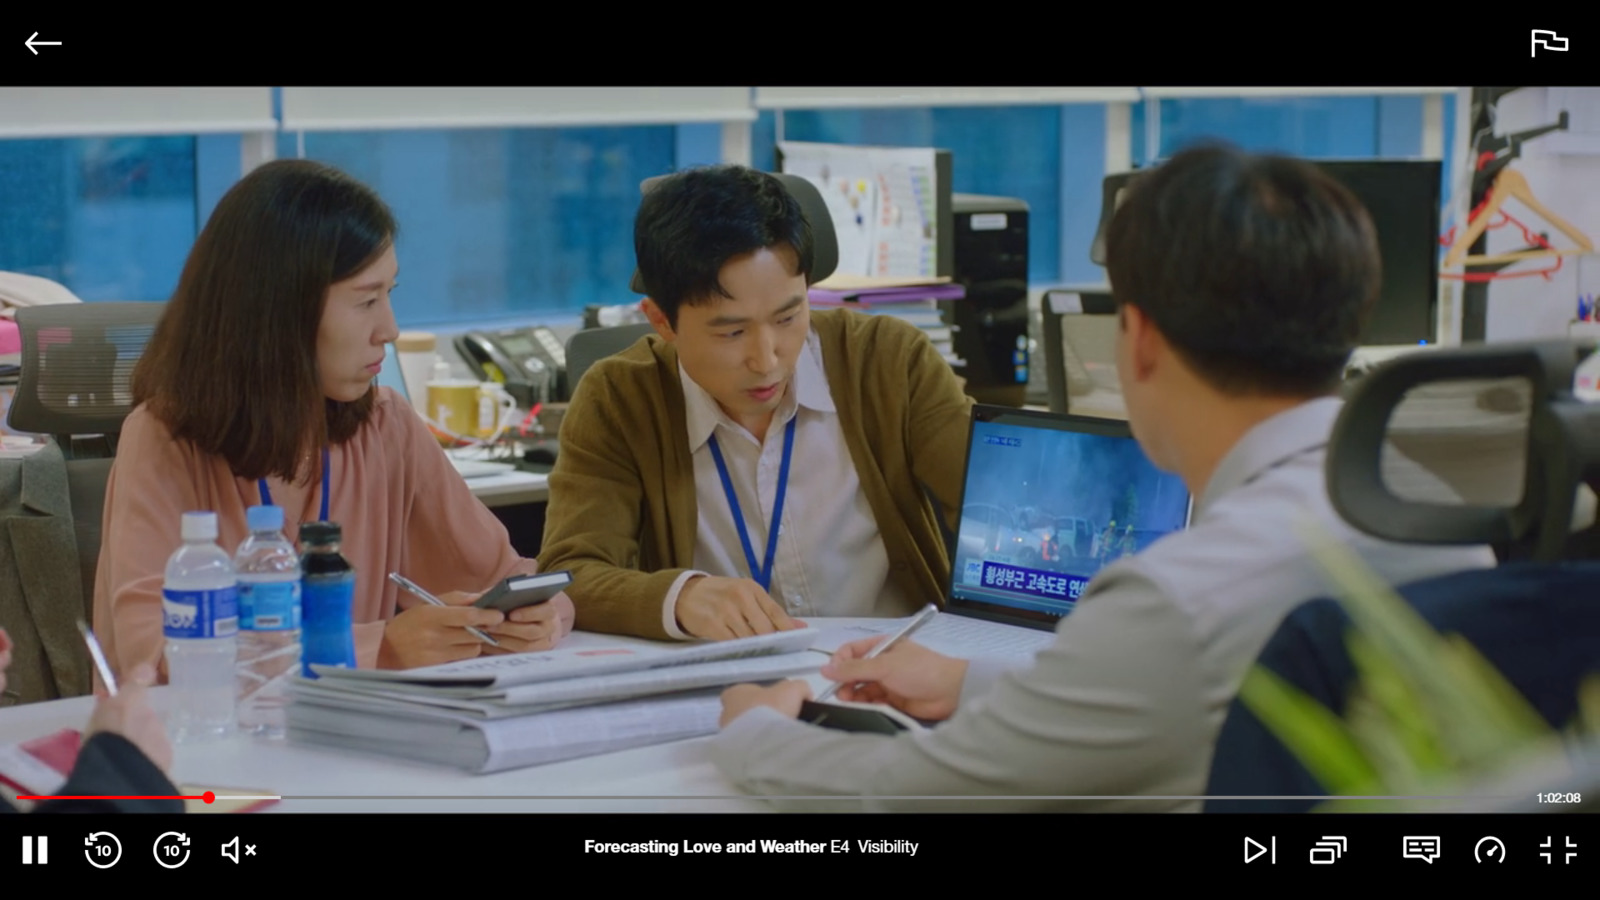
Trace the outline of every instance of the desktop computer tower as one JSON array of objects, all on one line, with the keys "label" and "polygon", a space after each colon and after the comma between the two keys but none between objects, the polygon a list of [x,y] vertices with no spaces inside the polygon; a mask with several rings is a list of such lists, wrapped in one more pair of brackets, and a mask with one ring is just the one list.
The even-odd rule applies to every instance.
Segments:
[{"label": "desktop computer tower", "polygon": [[1028,206],[1022,199],[956,193],[952,195],[953,227],[951,278],[966,288],[965,299],[939,302],[944,322],[952,327],[953,353],[965,363],[955,370],[966,379],[965,392],[980,403],[1023,407],[1029,383]]}]

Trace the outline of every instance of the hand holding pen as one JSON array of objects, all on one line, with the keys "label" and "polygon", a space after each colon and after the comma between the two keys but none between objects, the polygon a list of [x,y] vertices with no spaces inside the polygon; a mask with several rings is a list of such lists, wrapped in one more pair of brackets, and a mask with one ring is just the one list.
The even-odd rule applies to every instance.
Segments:
[{"label": "hand holding pen", "polygon": [[500,642],[484,631],[500,625],[506,619],[500,611],[472,607],[473,594],[462,594],[453,602],[444,601],[394,572],[389,578],[407,591],[422,599],[427,605],[405,609],[385,623],[377,664],[380,669],[409,669],[449,663],[479,657],[489,647],[500,648]]},{"label": "hand holding pen", "polygon": [[[156,683],[157,675],[154,665],[144,663],[134,666],[121,690],[98,640],[85,622],[80,619],[77,623],[106,694],[97,697],[94,709],[84,730],[85,737],[103,733],[115,733],[133,744],[152,762],[164,772],[171,769],[173,752],[161,715],[156,712],[148,697],[147,689]],[[0,649],[4,648],[4,633],[0,630]]]},{"label": "hand holding pen", "polygon": [[947,657],[904,639],[934,617],[937,608],[930,606],[895,634],[887,638],[869,638],[843,645],[820,671],[822,675],[835,681],[835,685],[818,697],[816,702],[824,702],[837,691],[840,700],[853,702],[886,703],[915,718],[925,721],[943,720],[955,712],[967,666],[966,661]]},{"label": "hand holding pen", "polygon": [[[389,577],[397,585],[433,606],[440,607],[447,607],[447,604],[413,582],[398,573],[391,573]],[[472,626],[465,626],[467,631],[489,645],[498,647],[499,643],[488,634]]]}]

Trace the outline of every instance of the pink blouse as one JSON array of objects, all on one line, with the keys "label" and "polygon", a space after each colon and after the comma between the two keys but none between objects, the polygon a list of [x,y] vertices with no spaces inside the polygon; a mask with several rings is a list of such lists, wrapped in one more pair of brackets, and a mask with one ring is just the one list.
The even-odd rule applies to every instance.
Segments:
[{"label": "pink blouse", "polygon": [[[436,595],[452,591],[482,592],[510,574],[535,573],[536,561],[518,556],[501,522],[473,494],[409,404],[382,386],[371,417],[348,443],[330,448],[329,518],[343,527],[342,553],[357,572],[352,614],[358,666],[375,668],[387,619],[423,601],[399,590],[387,576],[397,571]],[[140,405],[126,419],[107,486],[102,543],[95,584],[94,627],[119,678],[141,661],[155,665],[165,682],[161,596],[166,560],[181,544],[181,513],[207,510],[217,512],[220,545],[232,554],[247,536],[246,509],[262,502],[257,481],[235,477],[224,459],[199,452],[192,444],[175,440],[165,425]],[[267,478],[272,503],[284,509],[286,537],[297,543],[298,523],[317,519],[321,509],[321,475],[306,487]]]}]

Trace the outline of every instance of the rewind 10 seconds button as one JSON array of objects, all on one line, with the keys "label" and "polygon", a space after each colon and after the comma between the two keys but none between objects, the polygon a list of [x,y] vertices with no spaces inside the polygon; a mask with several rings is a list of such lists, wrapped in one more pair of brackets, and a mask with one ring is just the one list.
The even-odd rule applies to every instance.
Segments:
[{"label": "rewind 10 seconds button", "polygon": [[119,840],[110,832],[94,832],[85,838],[85,857],[92,866],[101,869],[109,869],[119,862],[122,850]]}]

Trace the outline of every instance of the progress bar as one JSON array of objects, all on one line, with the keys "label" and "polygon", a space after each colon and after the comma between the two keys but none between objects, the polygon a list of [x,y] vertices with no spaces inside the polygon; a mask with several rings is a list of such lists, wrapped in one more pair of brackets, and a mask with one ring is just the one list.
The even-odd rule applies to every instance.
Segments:
[{"label": "progress bar", "polygon": [[33,801],[66,800],[199,800],[208,804],[221,800],[283,800],[280,795],[218,795],[208,790],[205,794],[188,796],[182,795],[18,795],[18,799]]},{"label": "progress bar", "polygon": [[1085,795],[1056,795],[1040,796],[1018,795],[768,795],[743,794],[721,795],[498,795],[284,795],[273,799],[292,800],[546,800],[554,801],[595,800],[822,800],[840,801],[861,800],[995,801],[1031,800],[1044,801],[1071,800],[1085,801],[1102,800],[1146,801],[1151,800],[1255,800],[1272,801],[1295,800],[1324,802],[1334,800],[1410,801],[1421,800],[1459,800],[1488,801],[1525,799],[1520,797],[1500,796],[1269,796],[1253,795],[1249,796]]}]

